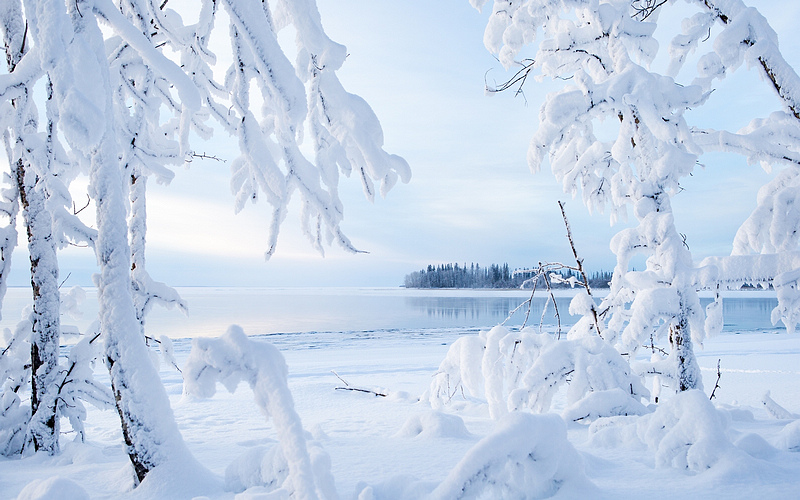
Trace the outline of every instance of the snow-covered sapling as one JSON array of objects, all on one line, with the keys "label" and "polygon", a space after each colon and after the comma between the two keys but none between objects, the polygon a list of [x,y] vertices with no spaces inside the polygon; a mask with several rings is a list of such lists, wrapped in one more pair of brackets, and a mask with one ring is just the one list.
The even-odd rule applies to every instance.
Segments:
[{"label": "snow-covered sapling", "polygon": [[329,468],[313,467],[300,418],[295,410],[292,396],[287,383],[288,370],[283,357],[277,349],[269,343],[249,340],[240,326],[233,325],[219,339],[197,338],[192,341],[192,349],[184,367],[184,391],[188,394],[200,397],[211,397],[216,391],[217,382],[222,383],[230,392],[234,391],[241,380],[247,382],[253,391],[256,402],[263,413],[273,421],[277,432],[282,458],[288,465],[289,472],[285,486],[297,499],[335,498],[335,491],[328,491],[328,485],[332,484]]}]

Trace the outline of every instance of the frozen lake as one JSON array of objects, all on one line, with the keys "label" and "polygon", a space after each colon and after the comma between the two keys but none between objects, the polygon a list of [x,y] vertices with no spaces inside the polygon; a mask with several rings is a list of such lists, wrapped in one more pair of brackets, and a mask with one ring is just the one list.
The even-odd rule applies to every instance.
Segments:
[{"label": "frozen lake", "polygon": [[[178,288],[179,292],[189,305],[189,314],[185,315],[176,309],[168,310],[155,306],[148,317],[147,330],[150,335],[166,335],[173,338],[222,335],[230,324],[240,324],[248,335],[325,332],[368,332],[387,331],[474,330],[492,327],[504,321],[511,311],[530,297],[530,291],[516,290],[425,290],[394,288]],[[777,303],[773,292],[730,292],[723,300],[725,332],[781,330],[770,323],[770,313]],[[30,288],[9,288],[3,306],[1,328],[12,328],[19,318],[24,307],[30,303]],[[83,315],[80,319],[64,318],[63,323],[84,329],[97,315],[96,290],[87,289],[87,298],[83,305]],[[568,315],[568,307],[573,291],[560,291],[556,301],[563,326],[567,330],[577,319]],[[538,325],[546,299],[538,292],[527,324]],[[524,320],[526,308],[522,308],[507,322],[509,326],[520,326]],[[543,323],[551,327],[557,323],[550,304]],[[703,306],[711,300],[703,299]]]}]

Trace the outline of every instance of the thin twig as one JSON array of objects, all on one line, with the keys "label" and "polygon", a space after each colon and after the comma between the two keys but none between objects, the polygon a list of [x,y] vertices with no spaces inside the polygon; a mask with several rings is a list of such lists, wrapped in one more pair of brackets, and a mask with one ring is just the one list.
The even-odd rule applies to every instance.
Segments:
[{"label": "thin twig", "polygon": [[340,376],[333,370],[330,371],[341,381],[345,384],[345,387],[335,387],[334,390],[346,390],[351,391],[362,392],[372,394],[378,397],[387,397],[387,394],[368,389],[359,388],[351,387],[349,383]]},{"label": "thin twig", "polygon": [[70,277],[71,276],[71,272],[68,273],[68,274],[60,284],[59,283],[58,289],[60,290],[62,287]]},{"label": "thin twig", "polygon": [[567,236],[573,255],[576,261],[578,270],[583,280],[583,285],[591,300],[591,308],[593,324],[597,333],[600,338],[603,338],[600,328],[597,310],[591,291],[586,273],[583,267],[583,260],[578,255],[574,242],[569,222],[563,204],[559,199],[558,204],[560,208],[567,232]]},{"label": "thin twig", "polygon": [[714,389],[713,389],[711,394],[709,398],[710,400],[714,398],[715,398],[715,391],[719,388],[721,388],[719,384],[719,382],[721,378],[721,372],[720,365],[721,359],[718,359],[717,368],[717,377]]},{"label": "thin twig", "polygon": [[87,200],[86,204],[79,209],[77,207],[74,201],[73,202],[73,215],[77,215],[79,214],[89,206],[91,202],[91,198],[87,193]]},{"label": "thin twig", "polygon": [[532,307],[533,299],[538,283],[538,277],[539,277],[538,273],[534,279],[534,283],[530,298],[528,303],[529,305],[525,318],[521,327],[521,329],[524,329],[526,325],[529,318],[530,312]]},{"label": "thin twig", "polygon": [[218,157],[214,155],[207,155],[205,152],[200,154],[192,153],[186,160],[186,162],[191,163],[194,158],[201,159],[208,159],[213,160],[224,163],[228,161]]},{"label": "thin twig", "polygon": [[[554,311],[557,321],[557,337],[560,341],[561,333],[561,323],[560,316],[557,305],[556,300],[553,294],[552,289],[549,278],[545,272],[543,276],[548,292],[549,296],[549,300],[553,302]],[[540,324],[540,331],[541,329],[541,325],[544,319],[546,309],[546,305],[543,312]]]},{"label": "thin twig", "polygon": [[341,382],[345,384],[345,386],[349,386],[349,383],[340,376],[339,375],[336,371],[332,370],[331,369],[331,373],[333,373]]}]

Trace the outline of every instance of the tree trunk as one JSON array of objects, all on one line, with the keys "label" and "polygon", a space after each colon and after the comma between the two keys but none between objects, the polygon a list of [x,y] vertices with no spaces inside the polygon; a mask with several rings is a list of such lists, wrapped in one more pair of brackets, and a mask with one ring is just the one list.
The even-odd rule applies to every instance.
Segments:
[{"label": "tree trunk", "polygon": [[[57,408],[57,391],[58,359],[60,343],[60,295],[58,287],[58,266],[56,250],[52,235],[52,217],[46,206],[47,196],[36,173],[20,156],[12,169],[17,186],[19,201],[23,211],[23,218],[26,225],[31,266],[31,281],[33,293],[32,333],[31,344],[31,418],[28,428],[28,434],[35,448],[55,455],[59,450],[60,423]],[[5,6],[7,16],[3,21],[3,37],[8,71],[12,74],[26,51],[25,42],[27,27],[23,28],[21,5],[15,1]],[[30,117],[17,115],[16,140],[20,146],[23,124]],[[16,99],[11,103],[25,113],[27,95],[20,101]],[[53,133],[52,124],[48,133]]]},{"label": "tree trunk", "polygon": [[96,248],[101,269],[98,287],[101,327],[106,342],[106,360],[128,454],[138,482],[144,479],[147,473],[176,454],[183,457],[188,454],[174,420],[167,396],[140,332],[140,325],[136,317],[131,288],[131,255],[127,237],[128,229],[125,206],[124,179],[113,134],[110,127],[93,157],[91,180],[97,206],[98,239]]},{"label": "tree trunk", "polygon": [[51,454],[58,453],[60,428],[57,407],[57,390],[58,360],[60,341],[60,296],[58,284],[58,268],[56,250],[52,235],[52,218],[46,207],[46,195],[37,176],[19,159],[16,168],[16,177],[27,233],[31,265],[31,281],[33,292],[32,334],[31,343],[31,419],[28,431],[36,450],[44,450]]},{"label": "tree trunk", "polygon": [[679,392],[695,389],[702,389],[702,383],[701,374],[693,350],[691,338],[686,317],[683,315],[677,325],[670,326],[669,338],[672,352],[670,357],[674,356],[676,360],[676,376]]}]

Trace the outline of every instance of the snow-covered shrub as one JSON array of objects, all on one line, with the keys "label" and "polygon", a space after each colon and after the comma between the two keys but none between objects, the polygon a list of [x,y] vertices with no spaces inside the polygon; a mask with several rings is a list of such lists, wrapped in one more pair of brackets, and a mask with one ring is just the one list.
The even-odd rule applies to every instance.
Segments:
[{"label": "snow-covered shrub", "polygon": [[549,498],[558,493],[565,498],[587,498],[597,491],[585,475],[581,457],[568,440],[564,421],[556,415],[536,415],[518,412],[507,416],[499,422],[496,430],[476,444],[464,457],[428,498],[446,500],[492,498],[521,498],[530,499]]},{"label": "snow-covered shrub", "polygon": [[106,409],[114,407],[114,395],[108,387],[94,380],[94,369],[97,359],[101,357],[103,343],[99,341],[99,323],[95,321],[78,343],[71,347],[67,356],[66,363],[59,366],[58,401],[58,414],[68,419],[73,429],[77,434],[76,439],[85,440],[84,422],[86,415],[86,411],[83,402],[88,402],[99,409]]},{"label": "snow-covered shrub", "polygon": [[483,397],[483,377],[480,370],[474,368],[480,366],[484,351],[485,343],[484,334],[461,336],[451,345],[435,376],[430,388],[426,396],[434,408],[438,409],[451,402],[453,397],[459,393],[463,396],[470,395],[476,397]]},{"label": "snow-covered shrub", "polygon": [[[4,333],[6,347],[0,350],[0,418],[0,454],[8,456],[20,454],[30,443],[31,409],[29,405],[21,405],[21,396],[27,400],[30,396],[31,347],[29,341],[32,329],[30,309],[23,311],[23,319],[18,323],[13,334],[7,328]],[[81,442],[85,437],[83,422],[87,414],[83,402],[88,402],[101,410],[114,406],[114,397],[109,388],[94,379],[94,366],[102,350],[98,322],[94,322],[75,345],[69,348],[66,359],[61,359],[53,371],[53,395],[56,399],[57,410],[54,414],[59,418],[67,418],[78,438]]]},{"label": "snow-covered shrub", "polygon": [[4,334],[5,346],[0,352],[0,455],[9,456],[17,455],[22,452],[25,442],[28,423],[30,419],[30,406],[21,404],[21,392],[29,391],[30,379],[30,339],[31,326],[30,321],[25,320],[19,323],[13,334],[9,329],[5,329]]},{"label": "snow-covered shrub", "polygon": [[654,413],[634,418],[619,417],[608,419],[600,419],[589,426],[589,435],[593,443],[606,446],[616,446],[623,442],[638,441],[644,444],[654,452],[656,465],[662,467],[671,467],[701,472],[711,467],[726,455],[736,451],[727,434],[729,422],[727,414],[717,410],[702,391],[692,390],[680,393],[660,404]]},{"label": "snow-covered shrub", "polygon": [[466,396],[485,397],[492,418],[500,418],[510,411],[528,409],[538,413],[550,411],[553,397],[563,385],[568,384],[565,417],[574,420],[591,420],[600,416],[642,414],[647,411],[639,400],[650,396],[637,376],[632,373],[627,361],[610,345],[595,335],[585,335],[558,341],[550,335],[527,328],[520,331],[510,331],[501,325],[469,339],[465,337],[454,343],[443,360],[426,396],[435,409],[450,403],[455,395],[462,393]]},{"label": "snow-covered shrub", "polygon": [[[207,338],[195,338],[192,342],[192,348],[183,370],[185,393],[200,397],[211,397],[216,391],[217,382],[222,383],[230,392],[234,391],[240,381],[245,380],[254,392],[256,402],[265,415],[272,418],[277,432],[280,451],[265,452],[259,459],[262,465],[258,473],[241,473],[241,468],[234,465],[231,474],[231,485],[238,487],[254,486],[253,480],[259,479],[278,488],[283,488],[296,499],[326,498],[330,500],[337,498],[330,472],[330,462],[320,449],[309,449],[300,419],[294,408],[293,399],[287,383],[288,370],[284,358],[272,344],[249,340],[240,326],[232,325],[223,336],[217,339]],[[282,464],[286,463],[286,479],[283,479]]]}]

